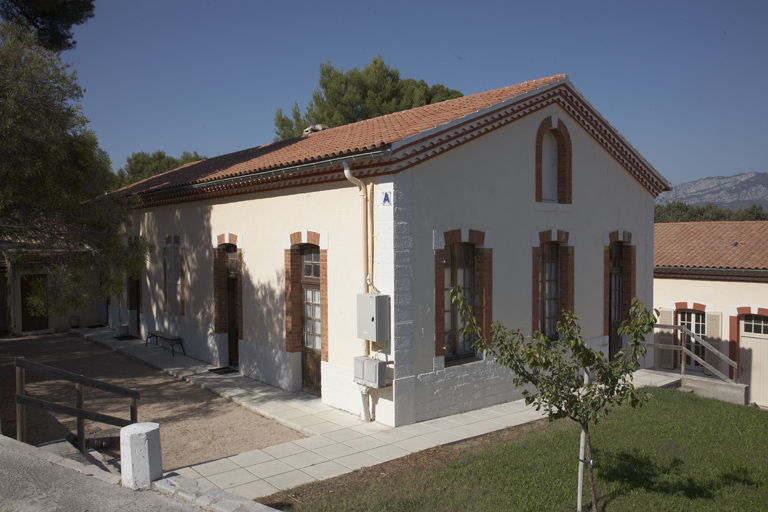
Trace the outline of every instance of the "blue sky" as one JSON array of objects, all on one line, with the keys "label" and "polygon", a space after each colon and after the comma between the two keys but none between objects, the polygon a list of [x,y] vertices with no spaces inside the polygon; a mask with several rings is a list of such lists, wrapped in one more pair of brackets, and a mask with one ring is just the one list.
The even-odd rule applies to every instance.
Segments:
[{"label": "blue sky", "polygon": [[274,136],[274,117],[277,107],[288,111],[295,100],[304,108],[317,84],[319,64],[328,61],[340,69],[361,68],[379,54],[405,78],[423,79],[429,84],[439,83],[470,94],[564,72],[588,100],[674,185],[703,177],[768,171],[768,95],[765,90],[768,68],[768,2],[762,1],[523,1],[331,1],[97,0],[94,18],[74,29],[77,49],[62,53],[62,60],[72,64],[84,89],[83,110],[117,171],[132,152],[161,150],[178,157],[186,149],[211,157],[271,142]]}]

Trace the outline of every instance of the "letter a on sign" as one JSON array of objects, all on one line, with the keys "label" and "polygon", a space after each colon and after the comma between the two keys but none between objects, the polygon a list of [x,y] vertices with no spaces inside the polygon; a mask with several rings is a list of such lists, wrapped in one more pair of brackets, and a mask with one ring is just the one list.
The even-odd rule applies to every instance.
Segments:
[{"label": "letter a on sign", "polygon": [[391,197],[392,199],[392,193],[390,192],[383,192],[382,195],[382,205],[385,206],[392,206],[392,202]]}]

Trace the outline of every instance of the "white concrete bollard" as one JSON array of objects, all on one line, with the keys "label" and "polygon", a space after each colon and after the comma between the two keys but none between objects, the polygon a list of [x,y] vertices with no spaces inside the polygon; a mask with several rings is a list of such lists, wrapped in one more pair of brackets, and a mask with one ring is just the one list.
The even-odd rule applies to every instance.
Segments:
[{"label": "white concrete bollard", "polygon": [[162,460],[160,440],[159,424],[151,422],[133,424],[121,429],[120,437],[122,485],[135,490],[140,489],[150,489],[151,482],[162,477]]}]

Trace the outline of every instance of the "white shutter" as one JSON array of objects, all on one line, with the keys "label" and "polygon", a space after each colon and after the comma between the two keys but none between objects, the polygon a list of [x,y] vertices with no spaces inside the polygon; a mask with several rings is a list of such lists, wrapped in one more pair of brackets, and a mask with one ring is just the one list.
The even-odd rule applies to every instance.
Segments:
[{"label": "white shutter", "polygon": [[[673,369],[675,359],[673,350],[668,350],[657,348],[656,359],[659,363],[659,367],[663,369]],[[670,345],[674,345],[674,331],[670,329],[660,329],[656,331],[655,339],[657,344]],[[672,325],[674,320],[673,310],[664,308],[659,308],[660,312],[658,324]]]},{"label": "white shutter", "polygon": [[[706,314],[706,329],[704,339],[717,350],[722,352],[722,347],[728,345],[722,342],[722,334],[721,330],[722,322],[722,312],[712,312]],[[721,371],[721,364],[722,360],[713,352],[707,349],[705,359],[707,363],[711,365],[716,369]],[[705,367],[705,375],[714,375],[714,374]]]}]

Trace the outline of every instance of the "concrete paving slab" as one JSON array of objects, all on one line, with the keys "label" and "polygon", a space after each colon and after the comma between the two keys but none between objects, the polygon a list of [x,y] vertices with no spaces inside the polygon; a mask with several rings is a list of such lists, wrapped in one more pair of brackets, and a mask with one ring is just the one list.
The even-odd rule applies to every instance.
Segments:
[{"label": "concrete paving slab", "polygon": [[302,445],[298,445],[293,442],[285,443],[264,448],[262,451],[276,458],[282,458],[291,456],[308,451]]},{"label": "concrete paving slab", "polygon": [[281,460],[297,469],[299,469],[329,461],[328,458],[312,451],[301,453],[292,456],[284,457]]},{"label": "concrete paving slab", "polygon": [[359,438],[346,441],[342,443],[357,450],[362,451],[366,451],[383,446],[387,446],[391,443],[369,436]]},{"label": "concrete paving slab", "polygon": [[271,485],[282,490],[289,489],[310,482],[316,481],[317,479],[306,473],[300,470],[296,470],[267,478],[266,481]]},{"label": "concrete paving slab", "polygon": [[341,426],[335,423],[328,422],[324,422],[302,428],[302,432],[304,432],[310,435],[317,435],[326,434],[344,429],[346,428]]},{"label": "concrete paving slab", "polygon": [[240,467],[246,467],[275,459],[275,457],[261,450],[254,450],[252,451],[246,452],[227,458]]},{"label": "concrete paving slab", "polygon": [[351,470],[347,467],[334,461],[328,461],[328,462],[304,468],[302,471],[308,474],[318,480],[328,479],[343,474],[347,473]]},{"label": "concrete paving slab", "polygon": [[243,468],[237,468],[237,469],[216,474],[209,476],[208,479],[216,486],[222,489],[228,490],[229,488],[238,486],[259,480],[257,476]]},{"label": "concrete paving slab", "polygon": [[262,479],[290,471],[294,470],[295,468],[280,460],[275,459],[275,460],[265,462],[244,468],[247,470]]},{"label": "concrete paving slab", "polygon": [[267,480],[259,480],[244,485],[231,488],[228,491],[232,493],[252,500],[259,497],[268,496],[280,490],[280,488],[272,485]]},{"label": "concrete paving slab", "polygon": [[419,436],[423,438],[441,445],[446,444],[450,444],[461,440],[462,438],[454,434],[444,431],[440,431],[433,433]]},{"label": "concrete paving slab", "polygon": [[[372,434],[370,437],[380,440],[386,443],[395,443],[409,438],[416,437],[415,434],[398,429],[393,429],[388,431]],[[453,423],[454,426],[458,426],[458,424]]]},{"label": "concrete paving slab", "polygon": [[326,437],[335,441],[340,442],[344,442],[360,438],[366,437],[365,435],[356,431],[352,429],[342,429],[325,434],[325,438]]},{"label": "concrete paving slab", "polygon": [[331,445],[318,448],[312,451],[325,457],[330,460],[351,455],[351,454],[360,452],[361,451],[341,443],[336,443]]},{"label": "concrete paving slab", "polygon": [[215,474],[240,468],[234,463],[226,458],[224,459],[220,459],[190,466],[204,477],[208,477]]},{"label": "concrete paving slab", "polygon": [[392,445],[380,447],[365,451],[364,453],[372,456],[382,461],[388,461],[403,457],[410,454],[411,451]]},{"label": "concrete paving slab", "polygon": [[319,435],[317,436],[312,436],[302,439],[293,442],[297,445],[303,447],[309,450],[313,450],[327,446],[332,445],[337,443],[333,440],[324,436]]},{"label": "concrete paving slab", "polygon": [[435,441],[430,440],[424,437],[419,436],[419,437],[410,438],[402,441],[397,442],[392,446],[398,447],[409,452],[416,452],[431,448],[439,444]]},{"label": "concrete paving slab", "polygon": [[430,426],[423,423],[414,423],[416,424],[407,425],[402,427],[398,427],[399,430],[410,433],[414,434],[416,436],[430,433],[438,431],[438,430]]},{"label": "concrete paving slab", "polygon": [[383,460],[368,453],[361,452],[337,459],[334,461],[352,470],[375,465],[380,464]]}]

